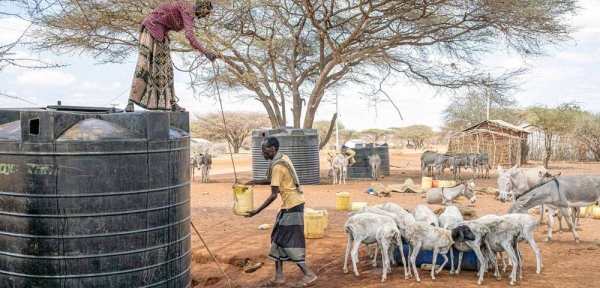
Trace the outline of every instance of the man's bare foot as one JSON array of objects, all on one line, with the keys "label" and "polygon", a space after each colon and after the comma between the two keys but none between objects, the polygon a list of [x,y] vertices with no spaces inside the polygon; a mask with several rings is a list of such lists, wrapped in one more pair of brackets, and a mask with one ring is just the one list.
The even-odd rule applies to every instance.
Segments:
[{"label": "man's bare foot", "polygon": [[283,286],[285,283],[285,279],[281,278],[281,279],[276,278],[272,278],[267,281],[261,284],[259,287],[276,287]]},{"label": "man's bare foot", "polygon": [[315,285],[318,278],[317,275],[313,274],[314,275],[304,276],[304,277],[301,282],[297,283],[294,287],[300,288],[304,287],[308,287],[313,286]]}]

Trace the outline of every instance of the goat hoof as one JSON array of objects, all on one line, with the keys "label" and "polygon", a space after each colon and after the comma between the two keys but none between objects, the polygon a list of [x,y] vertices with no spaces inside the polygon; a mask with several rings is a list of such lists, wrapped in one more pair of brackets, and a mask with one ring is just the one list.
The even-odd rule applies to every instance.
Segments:
[{"label": "goat hoof", "polygon": [[576,239],[575,242],[576,244],[580,244],[580,243],[579,239]]},{"label": "goat hoof", "polygon": [[419,284],[421,281],[418,277],[416,280]]},{"label": "goat hoof", "polygon": [[482,281],[477,281],[477,285],[482,285]]},{"label": "goat hoof", "polygon": [[343,269],[343,272],[346,274],[349,272],[348,269]]},{"label": "goat hoof", "polygon": [[387,279],[383,279],[383,277],[381,281],[383,284],[386,280]]},{"label": "goat hoof", "polygon": [[453,275],[454,274],[456,273],[453,271],[448,272]]}]

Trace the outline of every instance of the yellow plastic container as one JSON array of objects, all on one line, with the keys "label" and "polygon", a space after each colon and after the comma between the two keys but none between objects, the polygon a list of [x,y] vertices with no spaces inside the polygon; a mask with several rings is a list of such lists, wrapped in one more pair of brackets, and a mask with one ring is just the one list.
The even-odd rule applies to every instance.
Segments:
[{"label": "yellow plastic container", "polygon": [[596,206],[597,207],[594,207],[592,211],[592,215],[593,219],[600,219],[600,207]]},{"label": "yellow plastic container", "polygon": [[454,187],[456,185],[456,181],[440,180],[438,183],[438,187]]},{"label": "yellow plastic container", "polygon": [[325,230],[326,229],[328,228],[328,214],[327,210],[319,210],[319,212],[320,212],[325,216],[322,219],[323,225]]},{"label": "yellow plastic container", "polygon": [[254,210],[253,199],[253,190],[252,186],[249,186],[241,184],[237,184],[233,186],[233,211],[235,215],[242,216],[248,215],[250,211]]},{"label": "yellow plastic container", "polygon": [[349,192],[345,192],[341,191],[343,192],[337,192],[336,195],[336,210],[339,211],[350,211],[351,209],[350,193]]},{"label": "yellow plastic container", "polygon": [[432,183],[433,179],[430,177],[422,177],[421,186],[421,190],[424,191],[428,190],[428,189],[432,188]]},{"label": "yellow plastic container", "polygon": [[324,237],[324,218],[326,222],[326,216],[320,211],[306,212],[305,210],[304,217],[304,234],[305,238],[311,239],[322,238]]},{"label": "yellow plastic container", "polygon": [[580,207],[580,211],[579,216],[581,218],[585,218],[586,216],[587,207],[583,206],[584,207]]},{"label": "yellow plastic container", "polygon": [[357,211],[361,208],[364,207],[368,206],[368,203],[366,202],[352,202],[352,211],[356,212]]}]

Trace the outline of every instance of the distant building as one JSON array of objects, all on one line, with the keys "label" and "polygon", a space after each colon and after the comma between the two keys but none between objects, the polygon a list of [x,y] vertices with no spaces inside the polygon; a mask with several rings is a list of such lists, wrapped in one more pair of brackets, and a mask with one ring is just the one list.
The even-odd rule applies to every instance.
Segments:
[{"label": "distant building", "polygon": [[490,163],[493,167],[499,164],[504,165],[524,164],[527,154],[527,149],[523,149],[527,146],[527,140],[532,127],[526,125],[522,127],[516,126],[501,120],[487,120],[481,122],[451,136],[447,152],[451,154],[464,153],[488,153],[490,157]]},{"label": "distant building", "polygon": [[351,139],[344,143],[344,145],[350,148],[362,148],[367,145],[367,141],[360,139]]}]

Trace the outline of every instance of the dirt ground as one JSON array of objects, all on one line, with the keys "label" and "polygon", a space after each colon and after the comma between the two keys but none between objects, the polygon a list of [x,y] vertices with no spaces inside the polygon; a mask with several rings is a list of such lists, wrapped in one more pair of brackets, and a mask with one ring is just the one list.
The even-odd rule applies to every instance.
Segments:
[{"label": "dirt ground", "polygon": [[[274,263],[267,258],[271,230],[259,230],[257,226],[267,223],[272,224],[281,203],[280,198],[261,213],[251,218],[236,216],[232,211],[232,186],[235,181],[230,155],[219,155],[212,160],[211,183],[201,183],[198,172],[191,186],[192,196],[191,207],[192,221],[210,250],[215,255],[224,271],[237,287],[256,287],[273,276]],[[351,272],[345,275],[342,270],[347,237],[342,228],[348,217],[348,213],[335,211],[335,193],[339,191],[351,192],[351,201],[366,201],[370,205],[394,202],[409,210],[418,204],[427,204],[420,194],[392,193],[391,197],[382,198],[364,193],[371,185],[372,181],[368,179],[361,180],[349,179],[346,185],[331,185],[331,178],[325,177],[328,166],[323,153],[320,164],[322,180],[320,185],[303,185],[308,207],[316,209],[326,209],[329,213],[329,226],[322,239],[307,239],[307,264],[319,275],[318,283],[315,287],[382,287],[404,285],[427,287],[453,286],[476,287],[476,276],[474,271],[464,271],[459,275],[450,275],[448,270],[443,270],[435,280],[431,280],[427,271],[420,271],[422,283],[417,283],[415,279],[404,280],[402,266],[394,266],[385,283],[381,283],[381,262],[376,269],[371,266],[364,247],[360,249],[358,270],[362,274],[358,278]],[[600,235],[600,220],[581,219],[582,231],[578,231],[582,243],[576,245],[570,232],[558,233],[558,224],[555,220],[552,242],[546,244],[542,243],[548,228],[544,223],[535,233],[535,238],[541,248],[544,267],[540,275],[535,274],[535,258],[528,244],[520,243],[524,263],[523,280],[516,285],[534,287],[600,287],[596,279],[600,269],[596,262],[600,253],[600,247],[595,245]],[[192,263],[191,273],[194,287],[229,287],[228,282],[198,236],[192,235]],[[391,168],[391,176],[378,180],[384,185],[404,183],[405,179],[410,178],[420,185],[420,151],[408,150],[390,150],[390,164],[399,166],[409,163],[407,168]],[[459,201],[459,205],[470,205],[476,210],[478,217],[489,213],[504,215],[511,203],[501,203],[492,195],[478,194],[476,202],[472,205],[466,200]],[[548,170],[554,174],[560,171],[564,175],[600,174],[600,163],[551,162]],[[242,183],[251,178],[251,154],[233,155],[238,181]],[[287,285],[293,285],[299,281],[302,274],[295,264],[284,263],[284,273]],[[509,285],[508,272],[498,282],[491,273],[485,273],[484,286],[501,287]],[[260,206],[270,193],[269,186],[254,186],[255,207]],[[266,264],[260,269],[250,274],[242,272],[242,262],[245,258]],[[497,187],[497,174],[494,168],[489,179],[476,179],[477,187]],[[427,205],[434,210],[441,205]],[[531,163],[527,168],[541,163]]]}]

